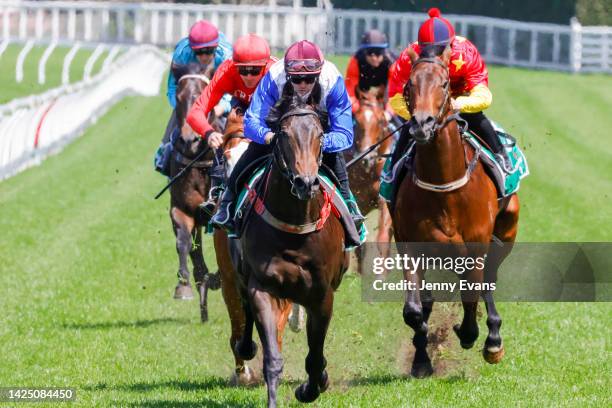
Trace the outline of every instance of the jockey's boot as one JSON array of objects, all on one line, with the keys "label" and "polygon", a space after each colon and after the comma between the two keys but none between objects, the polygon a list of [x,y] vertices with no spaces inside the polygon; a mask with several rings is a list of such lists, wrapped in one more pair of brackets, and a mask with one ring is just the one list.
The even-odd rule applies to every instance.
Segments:
[{"label": "jockey's boot", "polygon": [[208,195],[208,199],[200,204],[199,208],[208,218],[212,217],[215,212],[216,203],[223,190],[223,179],[224,167],[223,163],[219,163],[210,170],[209,174],[211,181],[211,186]]},{"label": "jockey's boot", "polygon": [[235,195],[231,188],[226,188],[223,193],[222,197],[216,212],[212,218],[210,222],[220,228],[230,231],[232,231],[234,227],[233,223],[231,207],[235,199]]},{"label": "jockey's boot", "polygon": [[347,205],[352,219],[354,223],[358,233],[361,231],[361,227],[363,226],[363,222],[365,221],[365,218],[360,211],[357,204],[354,200],[347,200]]}]

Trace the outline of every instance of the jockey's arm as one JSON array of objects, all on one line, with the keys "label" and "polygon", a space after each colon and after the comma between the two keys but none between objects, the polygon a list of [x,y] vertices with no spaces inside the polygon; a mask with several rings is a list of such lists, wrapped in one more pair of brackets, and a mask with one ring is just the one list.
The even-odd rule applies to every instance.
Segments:
[{"label": "jockey's arm", "polygon": [[410,119],[410,114],[405,100],[403,94],[404,88],[409,79],[411,70],[411,63],[407,52],[403,51],[397,61],[393,63],[390,69],[389,78],[388,94],[389,96],[389,104],[394,112],[399,116],[407,120]]},{"label": "jockey's arm", "polygon": [[214,130],[208,121],[208,116],[213,108],[221,101],[225,94],[231,92],[227,79],[226,73],[230,67],[230,62],[225,62],[218,68],[210,82],[205,88],[191,108],[186,119],[188,123],[194,131],[203,137],[207,137]]},{"label": "jockey's arm", "polygon": [[271,130],[266,123],[265,120],[268,115],[270,110],[279,98],[279,91],[269,72],[261,80],[252,96],[249,107],[245,113],[244,122],[244,126],[245,136],[256,143],[265,144],[265,137]]},{"label": "jockey's arm", "polygon": [[359,107],[359,102],[355,94],[355,89],[359,82],[359,68],[356,57],[353,55],[349,61],[346,74],[345,81],[346,88],[348,93],[352,108],[352,113],[356,112]]},{"label": "jockey's arm", "polygon": [[338,79],[330,91],[326,99],[326,104],[329,120],[329,131],[323,136],[323,151],[330,153],[342,151],[351,147],[353,143],[353,127],[351,109],[351,103],[343,80],[340,75]]},{"label": "jockey's arm", "polygon": [[479,84],[470,90],[468,95],[456,97],[452,105],[462,113],[475,113],[480,112],[490,107],[492,100],[492,94],[486,84]]}]

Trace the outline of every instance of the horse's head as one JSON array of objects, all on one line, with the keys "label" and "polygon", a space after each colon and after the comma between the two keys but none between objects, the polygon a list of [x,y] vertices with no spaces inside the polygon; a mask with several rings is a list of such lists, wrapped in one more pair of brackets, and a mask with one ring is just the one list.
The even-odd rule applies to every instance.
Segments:
[{"label": "horse's head", "polygon": [[251,141],[244,136],[244,128],[243,126],[244,114],[243,108],[237,107],[230,112],[227,119],[227,124],[224,135],[224,139],[222,147],[225,160],[225,167],[226,177],[229,177],[235,166],[238,160],[246,150],[250,142]]},{"label": "horse's head", "polygon": [[[377,142],[382,137],[387,124],[384,109],[384,99],[385,87],[383,85],[376,87],[371,87],[367,90],[362,90],[356,87],[355,93],[359,101],[359,109],[354,113],[355,122],[354,133],[355,149],[357,154],[361,153]],[[367,160],[367,165],[373,164],[377,156],[371,155]]]},{"label": "horse's head", "polygon": [[448,65],[451,53],[450,47],[446,48],[441,56],[437,56],[438,52],[434,47],[424,49],[419,57],[410,47],[408,51],[412,66],[412,70],[409,81],[404,91],[404,95],[409,102],[408,108],[411,114],[410,133],[418,143],[424,144],[432,141],[438,128],[450,109],[450,86]]},{"label": "horse's head", "polygon": [[183,65],[173,64],[171,68],[174,76],[177,80],[176,103],[176,113],[179,126],[182,130],[183,136],[196,136],[186,124],[185,120],[189,110],[208,83],[213,69],[212,64],[206,66],[202,66],[198,64],[191,64]]},{"label": "horse's head", "polygon": [[322,158],[322,144],[323,130],[318,113],[313,105],[303,102],[298,96],[294,96],[290,104],[284,109],[278,121],[280,129],[276,137],[276,144],[274,148],[274,160],[284,177],[290,182],[292,194],[302,200],[307,200],[313,197],[319,189],[318,173]]}]

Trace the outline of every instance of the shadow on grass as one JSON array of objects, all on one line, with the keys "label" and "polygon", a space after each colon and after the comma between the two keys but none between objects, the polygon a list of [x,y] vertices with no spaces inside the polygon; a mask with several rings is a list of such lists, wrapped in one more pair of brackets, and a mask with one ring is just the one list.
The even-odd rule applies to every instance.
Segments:
[{"label": "shadow on grass", "polygon": [[198,396],[196,401],[182,401],[174,399],[146,399],[146,392],[163,391],[164,389],[169,392],[173,391],[192,392],[210,392],[216,390],[240,390],[241,393],[253,388],[243,388],[229,387],[227,378],[216,377],[212,377],[201,381],[184,380],[186,381],[172,380],[153,382],[137,382],[129,384],[114,384],[100,383],[81,387],[86,391],[94,393],[113,392],[133,392],[141,395],[145,397],[137,401],[122,401],[114,400],[113,403],[123,407],[210,407],[214,408],[219,407],[256,407],[259,405],[253,401],[246,401],[245,395],[239,396],[234,396],[233,393],[228,393],[221,402],[209,398],[205,396]]},{"label": "shadow on grass", "polygon": [[167,324],[191,324],[190,320],[185,318],[158,318],[156,319],[129,321],[116,321],[92,323],[65,323],[61,325],[65,329],[72,329],[93,330],[106,329],[129,328],[146,328],[154,325]]}]

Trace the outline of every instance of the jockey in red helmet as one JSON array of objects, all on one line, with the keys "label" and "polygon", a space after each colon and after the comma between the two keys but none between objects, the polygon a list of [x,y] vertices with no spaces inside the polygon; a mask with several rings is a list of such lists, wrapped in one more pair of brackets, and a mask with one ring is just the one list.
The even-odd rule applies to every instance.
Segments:
[{"label": "jockey in red helmet", "polygon": [[[220,147],[223,141],[223,134],[214,131],[207,119],[209,114],[225,94],[232,95],[232,106],[240,106],[245,110],[249,105],[251,98],[261,78],[265,75],[272,64],[276,62],[276,58],[270,56],[270,49],[266,40],[254,34],[250,34],[238,38],[233,45],[233,57],[220,65],[209,84],[193,105],[188,114],[187,121],[194,131],[206,139],[209,146],[216,149]],[[209,199],[201,205],[209,214],[215,205],[216,198],[212,193]],[[223,182],[216,177],[212,177],[212,189]],[[212,174],[223,173],[214,170]]]},{"label": "jockey in red helmet", "polygon": [[229,209],[236,193],[234,189],[238,177],[247,164],[264,155],[272,152],[272,144],[275,135],[266,122],[270,110],[283,99],[296,94],[305,99],[312,96],[319,109],[327,113],[329,120],[327,130],[322,139],[323,156],[322,160],[335,174],[340,183],[341,193],[347,202],[357,224],[362,222],[363,218],[351,197],[345,163],[342,152],[353,144],[353,129],[350,102],[342,76],[333,63],[324,59],[323,53],[317,45],[307,40],[302,40],[291,45],[287,50],[283,60],[272,65],[257,87],[245,116],[245,136],[253,141],[235,166],[217,212],[211,221],[218,225],[231,229],[231,213]]},{"label": "jockey in red helmet", "polygon": [[[425,51],[428,55],[441,56],[446,49],[450,48],[451,56],[449,68],[450,84],[453,108],[459,110],[463,119],[467,121],[469,129],[481,136],[492,149],[503,168],[508,171],[512,168],[502,145],[491,123],[485,116],[482,111],[490,106],[492,101],[492,94],[488,87],[488,72],[485,64],[476,47],[468,40],[460,36],[456,36],[452,24],[447,20],[441,17],[440,11],[436,8],[431,8],[428,13],[430,18],[421,25],[418,34],[418,41],[409,45],[419,56]],[[406,48],[393,66],[389,82],[389,93],[391,106],[397,114],[406,119],[410,118],[404,95],[404,88],[409,79],[411,70],[411,62]],[[392,165],[400,158],[408,143],[409,136],[404,130],[394,151]]]}]

